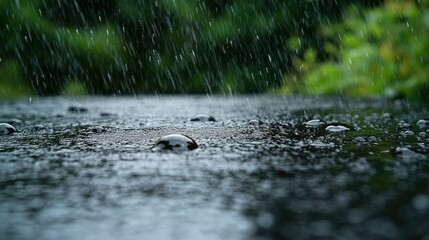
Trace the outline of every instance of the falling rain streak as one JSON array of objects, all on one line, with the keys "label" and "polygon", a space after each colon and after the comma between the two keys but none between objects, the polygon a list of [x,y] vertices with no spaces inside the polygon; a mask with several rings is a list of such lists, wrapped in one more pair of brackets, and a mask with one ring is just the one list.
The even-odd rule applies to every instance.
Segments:
[{"label": "falling rain streak", "polygon": [[[241,93],[272,92],[299,92],[304,89],[312,91],[313,87],[300,89],[302,79],[318,60],[330,60],[342,41],[334,43],[321,24],[328,23],[328,27],[342,17],[349,8],[353,10],[357,3],[362,7],[378,7],[382,1],[369,2],[356,0],[344,2],[306,1],[245,1],[241,0],[227,1],[161,1],[79,0],[37,0],[33,1],[6,1],[0,4],[3,13],[0,37],[5,43],[1,50],[4,56],[2,62],[6,69],[14,69],[11,81],[19,83],[22,94],[31,93],[42,95],[69,94],[116,94],[161,93]],[[412,29],[411,23],[407,21],[407,28]]]}]

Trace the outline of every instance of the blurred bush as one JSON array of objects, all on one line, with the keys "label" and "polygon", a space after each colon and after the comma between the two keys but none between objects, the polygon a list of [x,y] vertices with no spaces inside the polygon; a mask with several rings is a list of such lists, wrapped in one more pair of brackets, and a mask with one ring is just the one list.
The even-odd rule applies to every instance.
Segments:
[{"label": "blurred bush", "polygon": [[[11,93],[27,95],[30,90],[35,94],[43,95],[83,93],[100,94],[175,93],[218,93],[222,92],[243,93],[273,91],[281,86],[290,89],[288,77],[294,72],[298,57],[304,57],[303,64],[314,67],[320,60],[318,48],[322,47],[327,39],[335,38],[335,28],[320,36],[318,27],[322,22],[329,28],[331,24],[343,17],[344,9],[352,3],[368,6],[382,1],[362,0],[336,1],[312,0],[305,1],[297,0],[183,0],[179,1],[157,0],[19,0],[0,0],[0,41],[0,76],[9,76],[0,78],[0,94],[4,94],[6,84]],[[334,42],[331,47],[333,56],[340,61],[343,56],[337,48],[339,42]],[[309,74],[309,84],[323,73],[300,71],[301,76]],[[353,36],[358,30],[351,29],[349,35],[364,41],[363,36]],[[306,49],[315,49],[318,51],[303,51]],[[333,68],[339,63],[332,63]],[[320,67],[326,69],[328,65]]]},{"label": "blurred bush", "polygon": [[25,80],[23,76],[23,71],[21,65],[16,61],[11,60],[5,61],[0,65],[0,98],[7,98],[27,96],[31,94],[30,88]]},{"label": "blurred bush", "polygon": [[429,1],[416,1],[406,0],[400,1],[388,0],[380,7],[363,9],[355,6],[350,6],[343,21],[333,25],[325,23],[320,26],[318,31],[321,37],[326,40],[323,46],[316,51],[312,48],[304,49],[305,55],[294,58],[294,71],[284,76],[286,82],[280,92],[286,93],[339,94],[360,96],[383,95],[391,97],[403,97],[429,100]]}]

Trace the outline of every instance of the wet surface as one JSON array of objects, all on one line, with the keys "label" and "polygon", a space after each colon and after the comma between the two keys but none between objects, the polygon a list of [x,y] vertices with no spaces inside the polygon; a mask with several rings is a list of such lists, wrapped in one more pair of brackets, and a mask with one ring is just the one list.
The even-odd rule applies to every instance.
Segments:
[{"label": "wet surface", "polygon": [[[382,239],[429,238],[429,160],[427,156],[429,151],[428,107],[399,101],[393,102],[374,100],[258,96],[238,97],[165,97],[64,99],[52,98],[0,102],[0,122],[16,124],[17,133],[0,136],[0,234],[5,239],[119,239],[206,239],[268,239],[277,238]],[[151,151],[158,138],[169,134],[183,134],[195,140],[199,147],[191,151]],[[212,115],[217,121],[189,121],[196,114]]]}]

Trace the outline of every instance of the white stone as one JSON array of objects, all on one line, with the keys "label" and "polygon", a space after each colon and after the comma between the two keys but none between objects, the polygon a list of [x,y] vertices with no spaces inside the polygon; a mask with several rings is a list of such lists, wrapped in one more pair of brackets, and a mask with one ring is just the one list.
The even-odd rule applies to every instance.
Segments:
[{"label": "white stone", "polygon": [[177,150],[181,151],[186,150],[192,150],[197,148],[198,146],[196,142],[188,136],[180,134],[172,134],[161,137],[157,142],[156,142],[154,147],[151,149],[156,150]]},{"label": "white stone", "polygon": [[16,132],[16,130],[13,126],[7,123],[0,123],[0,135],[5,135],[14,134],[12,133]]}]

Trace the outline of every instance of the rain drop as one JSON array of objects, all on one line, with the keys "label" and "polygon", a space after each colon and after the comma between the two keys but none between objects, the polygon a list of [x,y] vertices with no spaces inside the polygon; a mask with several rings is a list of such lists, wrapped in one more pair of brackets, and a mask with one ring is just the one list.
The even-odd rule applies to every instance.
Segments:
[{"label": "rain drop", "polygon": [[200,122],[212,121],[212,122],[216,121],[214,117],[210,115],[204,114],[200,114],[196,115],[189,120],[192,121],[202,121]]},{"label": "rain drop", "polygon": [[367,141],[362,137],[358,136],[360,137],[356,137],[354,140],[354,142],[360,144],[358,143],[363,143]]},{"label": "rain drop", "polygon": [[116,114],[107,112],[101,112],[100,115],[100,117],[107,117],[116,116]]}]

